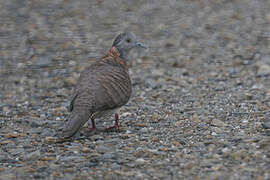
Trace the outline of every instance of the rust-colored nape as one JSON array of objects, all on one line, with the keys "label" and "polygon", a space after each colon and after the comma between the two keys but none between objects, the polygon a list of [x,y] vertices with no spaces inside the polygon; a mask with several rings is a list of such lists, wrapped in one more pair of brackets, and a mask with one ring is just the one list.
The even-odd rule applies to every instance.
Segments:
[{"label": "rust-colored nape", "polygon": [[125,64],[124,60],[120,57],[120,53],[118,49],[114,46],[111,47],[111,48],[105,56],[104,58],[110,57],[110,59],[114,60],[118,63],[124,65],[125,65]]},{"label": "rust-colored nape", "polygon": [[115,57],[120,57],[120,53],[116,47],[114,46],[113,45],[107,54],[108,56]]}]

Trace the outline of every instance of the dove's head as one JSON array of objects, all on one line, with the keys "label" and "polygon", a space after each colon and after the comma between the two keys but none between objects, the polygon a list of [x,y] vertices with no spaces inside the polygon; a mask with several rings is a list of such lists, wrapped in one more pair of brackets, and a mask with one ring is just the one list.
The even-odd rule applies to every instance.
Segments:
[{"label": "dove's head", "polygon": [[120,58],[121,57],[124,59],[126,59],[130,50],[136,47],[138,48],[142,48],[147,49],[142,43],[138,42],[134,33],[130,32],[126,32],[118,35],[115,39],[113,43],[113,46],[117,48],[120,54]]}]

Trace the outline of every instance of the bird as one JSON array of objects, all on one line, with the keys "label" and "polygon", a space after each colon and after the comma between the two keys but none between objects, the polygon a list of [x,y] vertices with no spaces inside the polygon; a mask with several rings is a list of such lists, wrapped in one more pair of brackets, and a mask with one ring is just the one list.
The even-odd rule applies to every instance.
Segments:
[{"label": "bird", "polygon": [[130,32],[122,32],[115,38],[109,51],[99,60],[87,68],[81,73],[76,86],[73,92],[69,108],[70,113],[67,118],[62,129],[61,138],[64,139],[70,139],[74,137],[88,120],[91,120],[92,126],[91,130],[96,130],[95,120],[96,118],[107,117],[114,114],[115,118],[115,125],[107,129],[114,129],[119,131],[119,109],[129,101],[132,91],[132,86],[129,74],[129,68],[127,64],[130,50],[134,48],[142,48],[147,49],[147,47],[140,42],[138,42],[134,33]]}]

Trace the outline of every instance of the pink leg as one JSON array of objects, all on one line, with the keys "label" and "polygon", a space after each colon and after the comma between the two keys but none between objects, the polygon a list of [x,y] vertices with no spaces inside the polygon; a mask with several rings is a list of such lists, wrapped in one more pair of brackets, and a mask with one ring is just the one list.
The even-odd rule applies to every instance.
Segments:
[{"label": "pink leg", "polygon": [[89,130],[92,131],[96,130],[96,127],[95,122],[93,118],[91,118],[92,126],[93,127]]},{"label": "pink leg", "polygon": [[109,130],[115,129],[118,133],[120,131],[119,128],[119,115],[117,114],[115,114],[115,125],[111,127],[107,128],[106,127],[106,131],[111,131]]},{"label": "pink leg", "polygon": [[119,115],[117,114],[115,114],[115,127],[118,132],[119,132]]}]

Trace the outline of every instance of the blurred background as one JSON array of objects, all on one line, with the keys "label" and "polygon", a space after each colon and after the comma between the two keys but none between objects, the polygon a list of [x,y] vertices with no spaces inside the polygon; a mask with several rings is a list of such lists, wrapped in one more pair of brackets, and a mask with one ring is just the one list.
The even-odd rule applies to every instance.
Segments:
[{"label": "blurred background", "polygon": [[[64,175],[67,170],[74,177],[84,171],[79,168],[85,168],[86,177],[111,178],[110,173],[117,173],[126,178],[135,178],[166,179],[170,178],[204,179],[269,179],[269,134],[270,122],[268,114],[270,106],[270,0],[264,0],[151,0],[145,1],[107,0],[0,0],[0,140],[1,144],[0,157],[0,175],[9,179],[16,173],[24,172],[20,178],[29,178],[33,174],[40,178],[57,177],[68,178]],[[78,143],[54,147],[42,142],[45,137],[55,135],[58,126],[66,117],[71,94],[80,72],[104,55],[110,47],[114,38],[122,31],[133,31],[138,39],[149,47],[149,52],[134,50],[129,57],[132,67],[130,71],[133,84],[133,95],[130,101],[122,110],[123,117],[121,121],[123,130],[120,134],[102,134],[88,137]],[[105,151],[92,144],[96,141],[112,151],[113,157],[99,152]],[[74,155],[72,149],[83,145],[89,149]],[[45,165],[41,163],[31,165],[33,156],[44,159]],[[37,153],[30,156],[25,156],[33,151]],[[69,160],[71,154],[77,161]],[[117,143],[113,144],[110,139],[114,139]],[[19,169],[24,166],[31,169]],[[93,167],[99,170],[89,171]],[[91,165],[84,164],[90,160]],[[82,138],[87,134],[84,130]]]},{"label": "blurred background", "polygon": [[[50,2],[41,0],[24,0],[20,1],[12,0],[2,0],[0,4],[1,11],[0,16],[1,20],[0,35],[0,63],[1,93],[0,100],[6,104],[15,105],[17,101],[22,101],[34,99],[39,100],[56,96],[48,94],[73,87],[81,71],[95,60],[103,56],[110,47],[113,39],[117,34],[123,31],[133,31],[141,41],[149,46],[150,52],[135,51],[130,58],[135,67],[133,71],[140,74],[146,71],[152,71],[158,68],[157,74],[170,73],[166,75],[177,81],[183,73],[189,73],[192,68],[192,75],[210,71],[214,67],[233,66],[238,63],[254,63],[257,58],[267,63],[269,58],[270,18],[268,1],[225,1],[219,0],[195,1],[178,1],[174,0],[164,1],[153,0],[147,1],[96,1],[82,0],[78,1],[60,0]],[[171,72],[166,72],[169,68]]]}]

